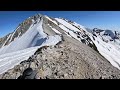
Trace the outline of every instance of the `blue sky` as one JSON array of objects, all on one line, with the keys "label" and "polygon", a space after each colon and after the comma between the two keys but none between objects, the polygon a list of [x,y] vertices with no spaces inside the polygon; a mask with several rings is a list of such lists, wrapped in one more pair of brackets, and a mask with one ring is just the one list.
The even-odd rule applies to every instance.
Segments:
[{"label": "blue sky", "polygon": [[95,27],[103,29],[109,29],[116,30],[120,31],[120,11],[0,11],[0,37],[1,37],[15,30],[15,29],[18,25],[20,23],[25,20],[25,19],[38,13],[40,13],[44,15],[47,15],[53,17],[62,17],[76,22],[80,24],[89,28],[93,28]]}]

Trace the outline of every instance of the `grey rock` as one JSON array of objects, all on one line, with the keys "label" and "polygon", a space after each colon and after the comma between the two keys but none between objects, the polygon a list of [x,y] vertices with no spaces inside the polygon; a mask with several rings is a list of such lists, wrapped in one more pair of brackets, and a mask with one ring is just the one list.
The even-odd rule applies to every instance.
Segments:
[{"label": "grey rock", "polygon": [[37,73],[35,70],[33,72],[32,68],[29,68],[25,69],[22,75],[17,78],[20,79],[37,79],[35,78]]},{"label": "grey rock", "polygon": [[51,76],[52,74],[52,70],[49,68],[47,68],[44,72],[44,76]]},{"label": "grey rock", "polygon": [[30,67],[33,69],[37,68],[36,64],[34,63],[36,62],[31,62]]}]

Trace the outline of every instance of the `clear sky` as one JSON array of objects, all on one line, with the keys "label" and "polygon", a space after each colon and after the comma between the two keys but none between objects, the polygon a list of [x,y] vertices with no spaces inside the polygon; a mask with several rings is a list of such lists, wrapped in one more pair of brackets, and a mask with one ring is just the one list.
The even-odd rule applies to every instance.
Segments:
[{"label": "clear sky", "polygon": [[0,37],[1,37],[15,30],[15,29],[18,25],[19,24],[27,18],[36,14],[39,13],[53,17],[62,17],[76,22],[86,27],[91,28],[97,27],[98,28],[104,29],[108,29],[120,31],[120,11],[0,11]]}]

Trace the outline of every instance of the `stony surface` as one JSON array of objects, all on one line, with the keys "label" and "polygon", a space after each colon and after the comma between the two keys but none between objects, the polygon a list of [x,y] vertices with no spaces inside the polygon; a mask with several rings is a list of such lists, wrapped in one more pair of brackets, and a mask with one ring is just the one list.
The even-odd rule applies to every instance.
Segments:
[{"label": "stony surface", "polygon": [[0,76],[0,79],[16,79],[21,75],[23,74],[24,70],[30,67],[31,68],[34,70],[36,70],[37,73],[35,77],[37,79],[119,79],[120,77],[120,71],[116,68],[111,65],[108,61],[97,52],[95,51],[91,48],[83,44],[72,38],[65,36],[63,36],[65,41],[61,42],[53,47],[52,46],[48,47],[43,47],[39,49],[36,53],[27,60],[22,62],[18,65],[13,68],[14,69],[9,70]]}]

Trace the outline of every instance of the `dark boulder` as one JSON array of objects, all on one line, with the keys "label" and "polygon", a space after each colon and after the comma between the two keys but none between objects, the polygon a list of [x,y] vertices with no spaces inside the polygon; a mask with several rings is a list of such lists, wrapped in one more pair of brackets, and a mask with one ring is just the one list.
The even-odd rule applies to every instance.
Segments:
[{"label": "dark boulder", "polygon": [[32,68],[26,68],[28,69],[24,70],[23,75],[19,76],[18,79],[35,79],[37,73],[36,72],[35,70],[34,72]]}]

